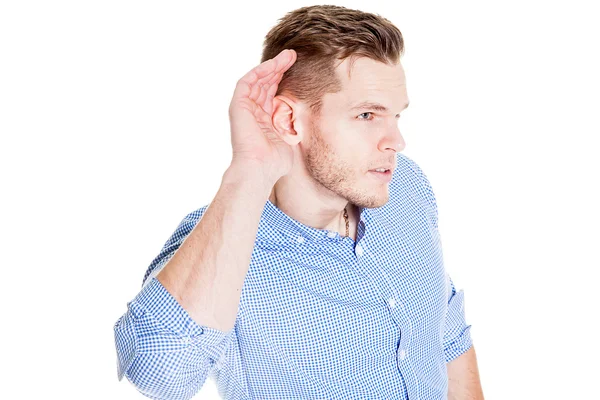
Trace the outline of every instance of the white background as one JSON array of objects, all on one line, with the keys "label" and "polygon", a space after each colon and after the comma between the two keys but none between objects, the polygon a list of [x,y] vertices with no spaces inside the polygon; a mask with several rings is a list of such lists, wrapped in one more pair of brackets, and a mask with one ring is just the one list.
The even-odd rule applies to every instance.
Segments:
[{"label": "white background", "polygon": [[[228,106],[237,79],[259,63],[264,35],[289,10],[316,3],[296,1],[234,4],[230,2],[68,1],[41,2],[7,1],[0,5],[0,121],[2,284],[3,393],[11,393],[5,398],[144,399],[128,381],[117,381],[113,325],[140,289],[146,268],[186,214],[210,202],[231,159]],[[377,13],[396,23],[405,37],[406,52],[403,58],[410,102],[400,126],[408,145],[404,153],[415,160],[427,174],[437,196],[446,267],[458,288],[465,291],[467,320],[471,325],[486,399],[555,399],[598,398],[598,289],[599,161],[599,26],[590,2],[508,1],[497,2],[337,1],[331,3]],[[196,398],[218,398],[213,383],[209,381]]]}]

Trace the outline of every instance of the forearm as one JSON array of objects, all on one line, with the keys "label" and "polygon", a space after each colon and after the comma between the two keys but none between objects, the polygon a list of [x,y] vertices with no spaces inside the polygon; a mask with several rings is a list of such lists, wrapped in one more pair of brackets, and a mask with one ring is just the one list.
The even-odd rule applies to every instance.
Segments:
[{"label": "forearm", "polygon": [[448,400],[484,400],[479,374],[474,346],[472,346],[469,350],[447,364],[448,382]]},{"label": "forearm", "polygon": [[271,183],[262,178],[261,171],[251,168],[247,165],[231,165],[224,174],[220,188],[201,219],[166,265],[156,277],[198,324],[225,331],[232,330],[236,319],[242,288],[248,269],[261,215],[272,187]]}]

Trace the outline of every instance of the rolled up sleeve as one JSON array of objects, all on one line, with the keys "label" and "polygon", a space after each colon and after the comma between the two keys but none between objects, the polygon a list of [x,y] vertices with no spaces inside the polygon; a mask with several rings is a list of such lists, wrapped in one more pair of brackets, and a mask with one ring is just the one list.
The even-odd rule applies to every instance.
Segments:
[{"label": "rolled up sleeve", "polygon": [[149,397],[158,399],[167,398],[190,398],[201,388],[215,362],[221,358],[234,338],[235,331],[225,332],[202,325],[198,325],[162,285],[156,278],[152,278],[132,301],[128,303],[128,311],[115,323],[114,330],[117,356],[117,368],[119,381],[126,375],[139,391]]},{"label": "rolled up sleeve", "polygon": [[222,331],[196,323],[156,277],[157,273],[163,268],[189,234],[201,216],[204,208],[186,216],[166,243],[158,256],[153,260],[144,277],[142,288],[132,301],[127,303],[127,310],[117,321],[114,326],[114,332],[117,355],[117,365],[118,381],[125,377],[145,396],[155,399],[190,399],[200,390],[216,363],[223,357],[227,350],[236,340],[234,328],[227,332]]},{"label": "rolled up sleeve", "polygon": [[464,290],[457,291],[450,276],[446,274],[447,285],[449,298],[448,299],[448,307],[445,322],[445,327],[444,331],[443,342],[445,357],[447,363],[456,358],[468,350],[472,345],[472,340],[470,332],[471,326],[466,323],[465,314]]}]

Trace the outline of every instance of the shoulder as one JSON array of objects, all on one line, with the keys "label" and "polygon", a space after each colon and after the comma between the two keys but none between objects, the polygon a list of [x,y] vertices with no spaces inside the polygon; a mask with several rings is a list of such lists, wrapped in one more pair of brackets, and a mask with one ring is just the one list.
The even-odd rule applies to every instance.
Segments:
[{"label": "shoulder", "polygon": [[180,221],[177,227],[169,240],[165,245],[166,246],[176,242],[182,242],[185,238],[193,229],[198,222],[202,217],[209,205],[205,205],[186,214]]},{"label": "shoulder", "polygon": [[174,232],[170,236],[164,244],[160,252],[152,261],[148,267],[143,278],[144,286],[149,282],[151,277],[156,276],[164,266],[174,254],[202,217],[209,205],[205,205],[186,214],[180,221]]},{"label": "shoulder", "polygon": [[190,212],[183,218],[182,223],[187,222],[191,222],[195,223],[199,221],[202,217],[206,211],[210,204],[211,203],[208,204],[203,206]]},{"label": "shoulder", "polygon": [[418,195],[422,190],[424,174],[420,166],[411,158],[405,155],[398,153],[397,155],[395,168],[393,172],[392,179],[389,185],[390,191],[390,196],[407,195]]},{"label": "shoulder", "polygon": [[397,152],[396,164],[396,168],[394,172],[394,176],[398,175],[405,178],[409,178],[421,180],[424,174],[420,166],[413,159],[406,155]]},{"label": "shoulder", "polygon": [[433,189],[427,176],[417,162],[411,158],[403,154],[397,153],[397,159],[396,168],[393,174],[392,180],[390,183],[390,199],[394,198],[398,201],[402,198],[410,197],[427,210],[430,215],[433,225],[437,228],[437,204],[435,195]]}]

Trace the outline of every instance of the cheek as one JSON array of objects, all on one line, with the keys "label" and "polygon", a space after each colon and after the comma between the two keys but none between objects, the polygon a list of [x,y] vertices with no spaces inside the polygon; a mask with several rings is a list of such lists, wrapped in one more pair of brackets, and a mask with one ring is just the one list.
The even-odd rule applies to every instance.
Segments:
[{"label": "cheek", "polygon": [[370,122],[355,121],[344,119],[337,120],[321,124],[320,128],[323,139],[326,143],[328,158],[336,160],[337,165],[348,174],[358,175],[364,172],[372,160],[369,160],[369,155],[373,153],[372,149],[376,148],[376,138],[371,132],[374,128],[369,126]]},{"label": "cheek", "polygon": [[336,127],[336,131],[338,134],[338,139],[352,145],[352,147],[357,146],[365,145],[372,136],[370,132],[374,129],[370,126],[371,122],[356,120],[341,120]]},{"label": "cheek", "polygon": [[373,154],[377,144],[375,135],[372,134],[371,129],[364,127],[370,122],[360,122],[360,121],[353,124],[344,124],[347,126],[344,139],[344,159],[349,160],[352,166],[359,171],[365,168],[373,160],[369,160],[369,156]]},{"label": "cheek", "polygon": [[381,131],[383,128],[380,122],[376,120],[375,121],[361,120],[353,120],[349,121],[345,121],[340,124],[340,131],[344,133],[344,139],[359,146],[363,147],[365,151],[375,146]]}]

